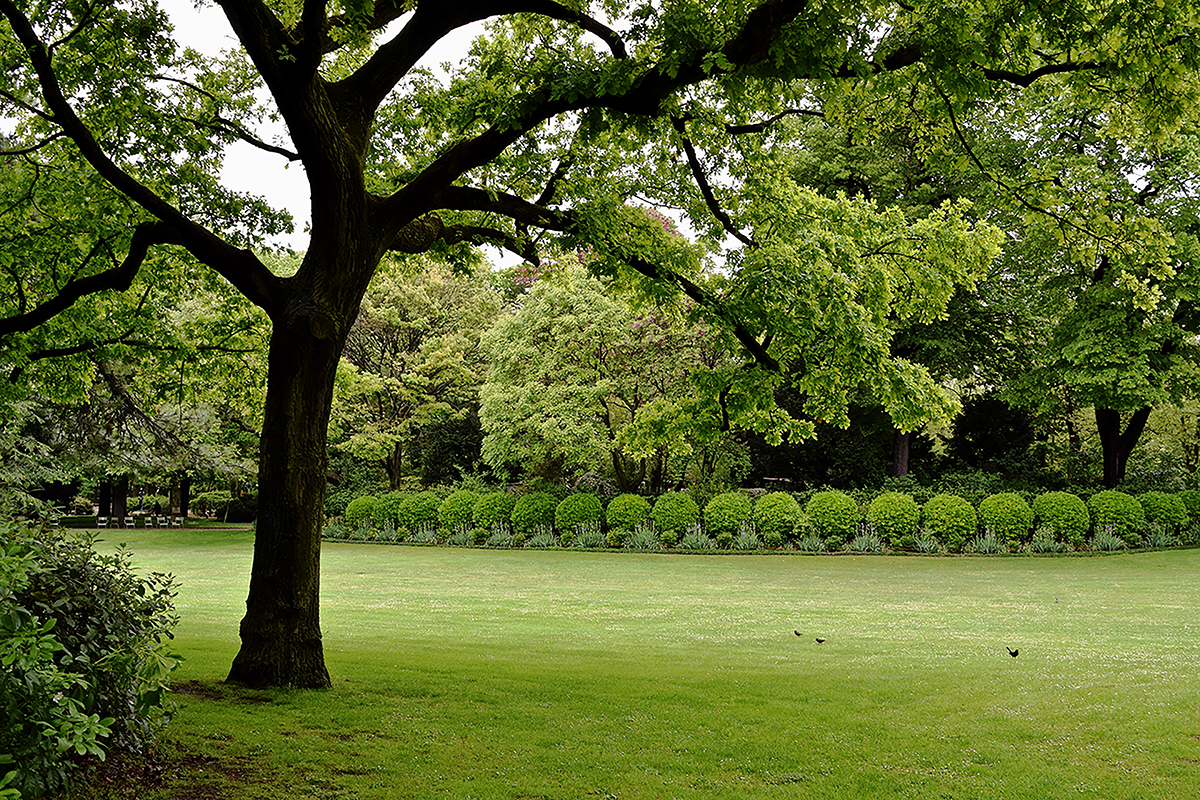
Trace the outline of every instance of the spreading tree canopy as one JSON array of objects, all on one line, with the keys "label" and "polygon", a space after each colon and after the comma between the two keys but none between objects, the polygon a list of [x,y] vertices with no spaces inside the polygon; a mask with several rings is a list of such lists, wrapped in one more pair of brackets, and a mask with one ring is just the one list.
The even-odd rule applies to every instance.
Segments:
[{"label": "spreading tree canopy", "polygon": [[[885,113],[901,85],[925,87],[919,98],[954,108],[983,93],[1019,89],[1053,74],[1076,76],[1072,90],[1102,94],[1125,121],[1168,127],[1193,101],[1197,14],[1189,0],[1059,0],[1024,4],[984,0],[747,0],[577,3],[552,0],[217,0],[238,38],[238,47],[215,61],[178,49],[163,13],[149,0],[0,0],[0,116],[15,122],[5,161],[21,163],[26,199],[0,208],[4,359],[15,371],[52,345],[30,342],[42,325],[60,331],[68,346],[115,346],[116,331],[93,330],[79,342],[71,318],[104,321],[107,307],[168,278],[144,277],[182,256],[214,272],[266,313],[272,323],[259,465],[260,511],[247,607],[230,679],[257,685],[328,686],[319,625],[319,550],[328,421],[339,356],[378,263],[389,249],[462,257],[472,243],[496,243],[534,261],[547,234],[594,249],[596,271],[651,295],[685,293],[736,342],[744,364],[713,378],[705,408],[725,425],[802,434],[813,420],[791,420],[770,404],[771,387],[784,378],[800,383],[809,417],[836,421],[843,414],[848,385],[870,381],[904,428],[943,404],[924,370],[889,354],[890,306],[916,318],[935,318],[955,284],[975,280],[994,252],[995,236],[956,206],[914,223],[867,205],[817,197],[789,181],[776,147],[785,121],[821,101],[874,95]],[[302,164],[311,189],[311,229],[305,257],[294,275],[278,275],[250,247],[279,220],[257,200],[225,190],[216,178],[223,146],[242,140]],[[417,67],[422,57],[451,31],[482,20],[485,30],[444,81]],[[628,199],[680,209],[703,241],[689,246],[631,212]],[[257,123],[271,114],[284,121],[287,141],[264,141]],[[704,255],[726,251],[721,280],[701,281]],[[58,193],[48,186],[73,170],[84,173]]]}]

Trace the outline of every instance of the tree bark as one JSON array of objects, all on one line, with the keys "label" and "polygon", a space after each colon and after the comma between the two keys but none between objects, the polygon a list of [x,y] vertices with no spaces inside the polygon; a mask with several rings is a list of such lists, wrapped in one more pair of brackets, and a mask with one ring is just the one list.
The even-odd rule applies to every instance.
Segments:
[{"label": "tree bark", "polygon": [[346,325],[339,326],[327,313],[315,309],[308,303],[295,303],[283,319],[275,319],[268,361],[268,382],[260,450],[259,502],[252,571],[245,615],[240,626],[242,644],[227,680],[252,686],[327,687],[332,684],[324,663],[319,614],[319,562],[327,468],[326,439],[335,375]]},{"label": "tree bark", "polygon": [[1128,457],[1140,438],[1150,414],[1150,407],[1139,408],[1130,418],[1125,430],[1121,431],[1120,411],[1111,409],[1095,407],[1095,417],[1102,445],[1104,474],[1103,485],[1108,489],[1113,489],[1124,479]]},{"label": "tree bark", "polygon": [[124,527],[126,518],[128,514],[127,502],[129,483],[128,475],[121,475],[112,485],[112,517],[117,520],[117,527]]},{"label": "tree bark", "polygon": [[904,477],[909,474],[912,437],[912,433],[897,430],[895,435],[893,457],[893,477]]},{"label": "tree bark", "polygon": [[382,464],[388,476],[391,490],[399,490],[401,486],[404,449],[400,443],[396,443],[390,453],[382,460]]}]

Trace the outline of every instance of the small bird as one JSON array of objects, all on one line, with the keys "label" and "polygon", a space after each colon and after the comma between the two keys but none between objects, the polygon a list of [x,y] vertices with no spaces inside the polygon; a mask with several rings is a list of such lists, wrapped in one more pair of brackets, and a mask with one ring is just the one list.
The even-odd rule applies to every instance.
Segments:
[{"label": "small bird", "polygon": [[803,636],[802,635],[798,630],[794,630],[795,635],[799,637],[799,636]]},{"label": "small bird", "polygon": [[818,644],[823,643],[827,640],[823,637],[816,637],[816,641]]},{"label": "small bird", "polygon": [[1011,657],[1016,658],[1019,653],[1019,649],[1014,649],[1006,647],[1006,649]]}]

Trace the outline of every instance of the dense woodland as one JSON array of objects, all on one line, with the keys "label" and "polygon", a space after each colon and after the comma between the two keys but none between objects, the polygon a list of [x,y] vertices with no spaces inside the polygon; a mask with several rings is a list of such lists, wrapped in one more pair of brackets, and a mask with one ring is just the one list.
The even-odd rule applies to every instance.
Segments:
[{"label": "dense woodland", "polygon": [[[242,644],[229,678],[252,685],[327,686],[319,623],[320,538],[330,494],[364,484],[591,480],[621,490],[781,482],[803,488],[982,470],[1045,486],[1184,485],[1196,470],[1195,370],[1198,11],[1183,1],[1073,0],[1052,3],[765,0],[594,3],[390,0],[217,0],[237,42],[214,58],[178,46],[168,19],[152,0],[106,3],[0,1],[0,363],[3,369],[0,481],[18,501],[53,481],[90,488],[121,474],[162,485],[187,474],[198,487],[258,485],[258,526]],[[221,184],[224,150],[236,141],[303,170],[312,191],[308,246],[299,253],[271,253],[267,239],[293,222],[258,197]],[[440,69],[423,60],[448,33],[473,26],[474,44]],[[489,270],[483,258],[498,247],[523,263],[518,269]]]}]

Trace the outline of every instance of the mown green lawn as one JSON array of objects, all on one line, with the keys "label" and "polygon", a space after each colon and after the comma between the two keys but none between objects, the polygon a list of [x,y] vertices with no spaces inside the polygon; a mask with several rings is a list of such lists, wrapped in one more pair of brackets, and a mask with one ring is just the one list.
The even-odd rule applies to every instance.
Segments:
[{"label": "mown green lawn", "polygon": [[323,556],[324,634],[333,690],[254,692],[220,683],[234,654],[249,571],[251,538],[246,532],[127,531],[104,536],[131,544],[138,568],[173,571],[180,579],[178,649],[187,659],[178,676],[178,711],[160,749],[167,765],[138,794],[148,798],[858,798],[1187,798],[1200,794],[1200,550],[1095,557],[709,556],[618,553],[504,551],[327,544]]}]

